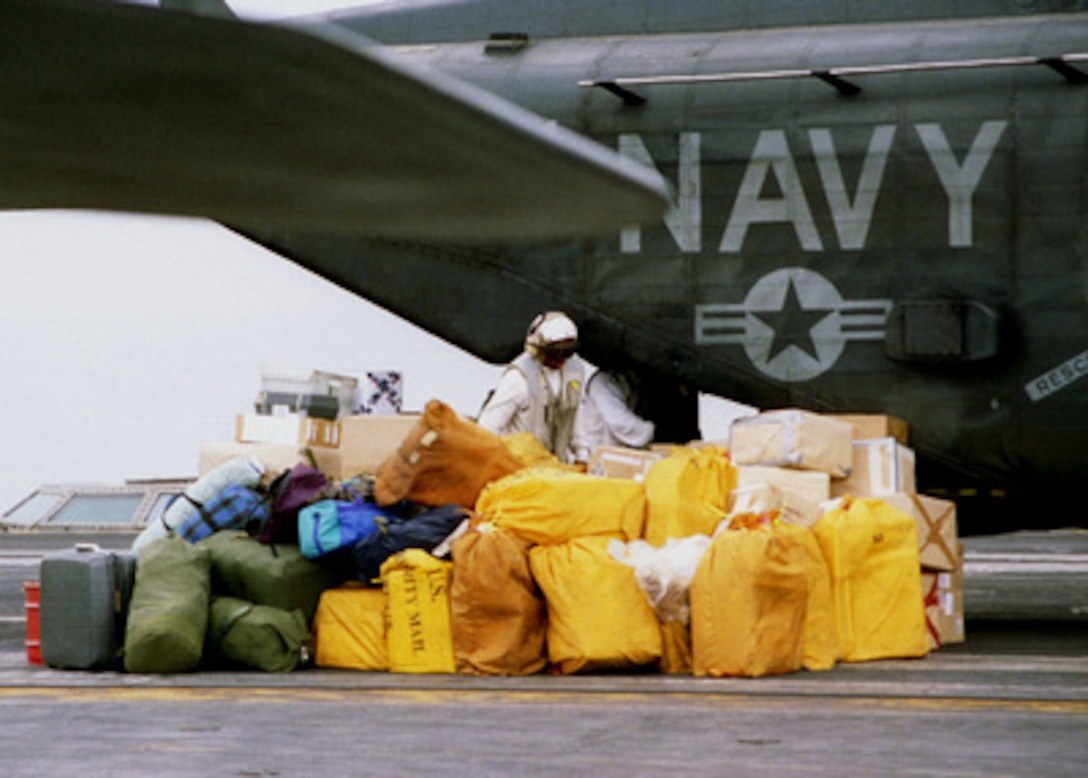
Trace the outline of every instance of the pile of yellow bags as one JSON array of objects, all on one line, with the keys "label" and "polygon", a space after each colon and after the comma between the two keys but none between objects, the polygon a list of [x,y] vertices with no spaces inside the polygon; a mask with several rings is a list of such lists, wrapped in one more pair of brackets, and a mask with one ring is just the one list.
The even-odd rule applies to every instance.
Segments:
[{"label": "pile of yellow bags", "polygon": [[736,471],[724,449],[677,448],[652,466],[644,481],[595,477],[553,465],[524,467],[490,480],[480,489],[470,529],[452,542],[452,561],[439,560],[421,549],[398,553],[382,566],[383,589],[342,589],[326,591],[314,622],[317,665],[400,672],[450,672],[523,676],[548,669],[561,673],[640,668],[708,676],[755,676],[831,668],[837,661],[923,656],[927,653],[915,520],[877,500],[844,500],[810,528],[787,523],[775,511],[727,515],[729,497],[736,484]]}]

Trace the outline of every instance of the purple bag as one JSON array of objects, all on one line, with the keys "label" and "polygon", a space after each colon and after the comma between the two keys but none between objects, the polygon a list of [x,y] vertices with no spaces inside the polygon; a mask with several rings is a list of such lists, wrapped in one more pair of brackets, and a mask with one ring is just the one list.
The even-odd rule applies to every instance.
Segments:
[{"label": "purple bag", "polygon": [[299,541],[298,532],[298,514],[301,509],[321,498],[329,485],[328,479],[324,474],[312,467],[303,463],[299,463],[276,478],[270,488],[272,499],[272,508],[269,518],[264,523],[257,537],[263,543],[297,545]]}]

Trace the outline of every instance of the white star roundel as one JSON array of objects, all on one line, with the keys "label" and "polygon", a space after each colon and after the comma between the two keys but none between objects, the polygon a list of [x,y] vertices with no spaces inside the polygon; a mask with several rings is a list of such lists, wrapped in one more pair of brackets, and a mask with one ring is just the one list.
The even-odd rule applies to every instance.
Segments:
[{"label": "white star roundel", "polygon": [[819,273],[801,267],[790,267],[774,271],[760,278],[749,290],[742,303],[699,305],[695,311],[695,339],[697,345],[741,344],[751,363],[767,376],[786,382],[799,382],[815,378],[834,366],[849,340],[883,340],[892,300],[882,299],[848,301],[843,299],[836,287]]}]

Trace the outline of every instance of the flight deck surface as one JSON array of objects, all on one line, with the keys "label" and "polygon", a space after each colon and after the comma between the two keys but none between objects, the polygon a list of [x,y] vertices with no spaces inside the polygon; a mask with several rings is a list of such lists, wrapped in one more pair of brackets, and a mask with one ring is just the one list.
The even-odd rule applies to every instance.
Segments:
[{"label": "flight deck surface", "polygon": [[832,670],[753,679],[719,679],[651,674],[542,675],[511,677],[374,673],[314,668],[283,674],[221,671],[166,675],[65,671],[27,664],[23,643],[21,580],[35,578],[42,543],[70,545],[74,538],[0,538],[0,584],[4,622],[0,622],[0,737],[5,775],[60,775],[76,769],[90,775],[356,775],[437,773],[463,775],[555,774],[696,775],[882,774],[1080,776],[1088,754],[1088,533],[1067,531],[965,539],[966,643],[944,647],[923,659],[838,664]]}]

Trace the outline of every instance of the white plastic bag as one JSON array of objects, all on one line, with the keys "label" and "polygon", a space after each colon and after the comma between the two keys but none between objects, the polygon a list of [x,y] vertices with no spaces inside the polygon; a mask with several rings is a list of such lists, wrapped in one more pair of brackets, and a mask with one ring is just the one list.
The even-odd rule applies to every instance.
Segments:
[{"label": "white plastic bag", "polygon": [[645,595],[661,623],[676,622],[687,626],[689,622],[688,590],[696,569],[711,540],[708,535],[697,534],[682,538],[666,538],[664,546],[654,546],[644,540],[635,540],[625,543],[618,540],[610,540],[608,547],[609,554],[615,559],[633,569],[639,586]]}]

